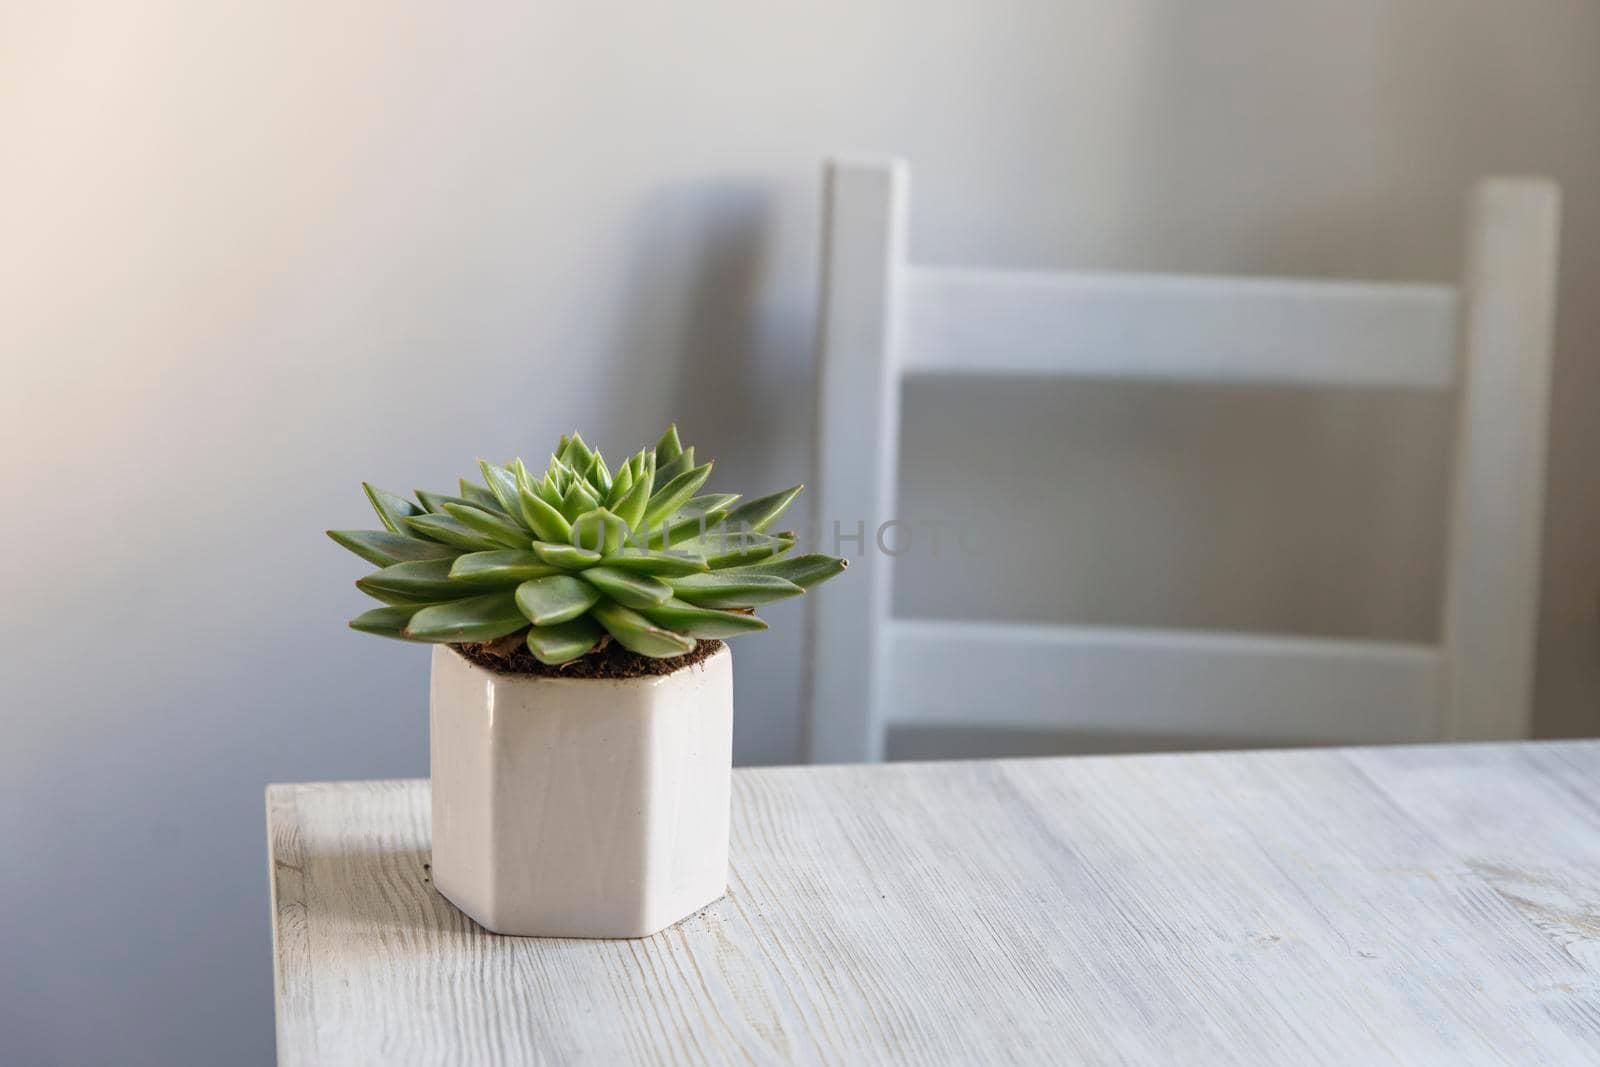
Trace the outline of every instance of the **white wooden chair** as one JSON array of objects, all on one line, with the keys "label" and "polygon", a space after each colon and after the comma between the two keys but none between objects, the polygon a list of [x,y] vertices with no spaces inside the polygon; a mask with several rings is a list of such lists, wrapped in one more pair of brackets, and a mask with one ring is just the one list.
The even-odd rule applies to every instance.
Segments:
[{"label": "white wooden chair", "polygon": [[[1556,185],[1536,178],[1487,178],[1471,198],[1466,262],[1461,285],[1104,274],[977,271],[911,265],[905,259],[907,171],[900,161],[840,160],[827,166],[820,348],[818,525],[826,549],[836,522],[853,569],[812,601],[809,757],[821,762],[879,760],[888,727],[904,725],[1140,732],[1181,736],[1353,743],[1528,737],[1529,733],[1559,205]],[[1183,381],[1457,390],[1459,411],[1441,641],[1437,646],[1236,634],[894,618],[890,614],[892,559],[874,546],[874,531],[894,514],[901,378],[909,374],[964,374],[1168,378]]]}]

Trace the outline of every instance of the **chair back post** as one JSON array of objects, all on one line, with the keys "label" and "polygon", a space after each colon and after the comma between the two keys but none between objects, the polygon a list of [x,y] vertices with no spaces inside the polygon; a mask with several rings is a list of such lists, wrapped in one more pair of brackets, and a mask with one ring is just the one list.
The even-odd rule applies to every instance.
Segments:
[{"label": "chair back post", "polygon": [[1455,458],[1442,628],[1445,656],[1441,737],[1460,741],[1531,737],[1533,675],[1537,619],[1552,338],[1558,257],[1559,189],[1543,178],[1488,178],[1478,184],[1469,204]]},{"label": "chair back post", "polygon": [[813,598],[808,755],[812,762],[860,762],[881,759],[884,734],[879,658],[889,611],[891,560],[874,545],[878,525],[893,516],[899,432],[899,372],[896,349],[897,297],[905,256],[906,168],[902,162],[840,159],[827,164],[819,341],[818,482],[813,525],[821,550],[848,557],[852,573],[829,588],[827,596]]}]

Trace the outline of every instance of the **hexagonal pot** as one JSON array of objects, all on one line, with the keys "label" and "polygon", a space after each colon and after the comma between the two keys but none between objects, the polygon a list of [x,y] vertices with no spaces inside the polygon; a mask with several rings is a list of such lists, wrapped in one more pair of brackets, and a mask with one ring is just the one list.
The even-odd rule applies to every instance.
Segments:
[{"label": "hexagonal pot", "polygon": [[725,646],[706,659],[666,675],[624,679],[568,679],[495,672],[476,665],[445,645],[434,646],[430,704],[433,842],[432,879],[437,890],[490,932],[515,935],[602,938],[640,937],[656,932],[725,895],[727,876],[732,714],[731,654]]}]

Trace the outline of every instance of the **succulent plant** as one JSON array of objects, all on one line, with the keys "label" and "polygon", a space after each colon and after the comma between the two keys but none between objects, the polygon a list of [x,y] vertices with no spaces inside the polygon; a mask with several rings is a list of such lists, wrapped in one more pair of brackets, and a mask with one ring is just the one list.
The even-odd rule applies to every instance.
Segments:
[{"label": "succulent plant", "polygon": [[356,582],[357,588],[385,604],[349,622],[358,631],[422,642],[491,643],[504,649],[522,641],[543,664],[565,664],[614,642],[644,657],[665,658],[691,653],[699,639],[725,638],[768,628],[751,610],[761,604],[793,596],[845,569],[845,560],[820,554],[786,556],[796,541],[794,534],[765,532],[803,488],[799,486],[742,503],[737,494],[701,493],[713,463],[696,464],[693,447],[683,447],[673,425],[652,448],[641,449],[613,470],[577,433],[564,437],[537,478],[519,459],[503,466],[481,461],[482,484],[461,479],[458,495],[417,490],[414,501],[364,484],[384,530],[327,531],[336,542],[381,568]]}]

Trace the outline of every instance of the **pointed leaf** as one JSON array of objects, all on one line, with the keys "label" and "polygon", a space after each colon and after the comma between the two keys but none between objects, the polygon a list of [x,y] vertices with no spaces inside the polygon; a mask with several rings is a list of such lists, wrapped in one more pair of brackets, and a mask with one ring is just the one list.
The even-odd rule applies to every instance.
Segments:
[{"label": "pointed leaf", "polygon": [[570,473],[558,457],[553,455],[550,460],[545,476],[546,480],[556,494],[556,499],[548,502],[559,504],[561,495],[570,481]]},{"label": "pointed leaf", "polygon": [[674,514],[696,493],[709,477],[713,465],[708,463],[676,476],[653,493],[645,512],[645,523],[652,526]]},{"label": "pointed leaf", "polygon": [[696,644],[694,639],[657,625],[641,614],[623,606],[606,600],[602,600],[591,609],[592,615],[618,643],[632,651],[651,658],[667,658],[685,654],[693,650]]},{"label": "pointed leaf", "polygon": [[565,516],[527,483],[522,483],[519,488],[522,517],[539,540],[557,543],[568,543],[571,538],[571,527]]},{"label": "pointed leaf", "polygon": [[458,549],[430,541],[385,531],[347,531],[331,530],[326,533],[336,542],[366,560],[380,566],[410,560],[452,558],[459,554]]},{"label": "pointed leaf", "polygon": [[601,454],[597,449],[584,477],[603,503],[612,487],[612,476]]},{"label": "pointed leaf", "polygon": [[520,582],[558,573],[558,569],[546,563],[530,550],[507,549],[469,553],[456,557],[448,574],[453,581],[471,581]]},{"label": "pointed leaf", "polygon": [[571,542],[575,547],[604,554],[615,553],[621,549],[627,529],[621,518],[602,507],[585,513],[572,525]]},{"label": "pointed leaf", "polygon": [[575,430],[559,454],[559,458],[569,467],[576,472],[584,472],[592,461],[592,453],[579,434]]},{"label": "pointed leaf", "polygon": [[451,545],[467,551],[489,550],[505,547],[502,543],[467,526],[448,514],[422,514],[405,520],[411,532],[438,542]]},{"label": "pointed leaf", "polygon": [[[415,495],[429,513],[440,514],[444,513],[444,504],[451,503],[470,506],[478,506],[467,498],[420,489],[415,491]],[[499,508],[498,503],[494,503],[491,508],[498,514]]]},{"label": "pointed leaf", "polygon": [[653,460],[646,459],[642,462],[640,472],[634,475],[630,489],[613,510],[631,531],[642,529],[654,482],[654,473]]},{"label": "pointed leaf", "polygon": [[534,541],[532,545],[533,551],[545,562],[566,571],[578,570],[597,564],[602,557],[600,553],[584,550],[568,544],[558,544],[542,541]]},{"label": "pointed leaf", "polygon": [[675,423],[669,426],[655,446],[654,452],[659,463],[668,463],[678,458],[684,450],[680,441],[677,428]]},{"label": "pointed leaf", "polygon": [[536,626],[548,626],[574,619],[586,613],[600,598],[599,592],[584,581],[566,574],[557,574],[524,582],[517,589],[515,594],[517,605],[525,617]]},{"label": "pointed leaf", "polygon": [[[650,549],[658,551],[669,549],[676,551],[683,550],[695,554],[697,550],[691,546],[705,534],[715,534],[727,512],[719,509],[700,516],[688,517],[676,517],[656,526],[650,534]],[[685,548],[686,543],[692,547]]]},{"label": "pointed leaf", "polygon": [[364,482],[363,488],[371,504],[385,527],[392,532],[402,534],[409,532],[405,524],[405,518],[423,513],[423,509],[410,501]]},{"label": "pointed leaf", "polygon": [[557,665],[579,657],[592,650],[603,634],[601,627],[592,619],[585,617],[546,627],[535,626],[529,630],[526,640],[530,652],[544,664]]},{"label": "pointed leaf", "polygon": [[633,475],[631,465],[625,462],[617,471],[613,478],[611,487],[606,497],[605,503],[615,511],[614,505],[624,498],[633,485]]},{"label": "pointed leaf", "polygon": [[704,557],[712,571],[746,566],[785,552],[795,544],[793,534],[769,534],[750,532],[736,532],[720,524],[702,538],[686,541],[679,547]]},{"label": "pointed leaf", "polygon": [[559,511],[570,520],[575,520],[583,514],[599,506],[599,500],[584,480],[575,477],[568,486],[562,499]]},{"label": "pointed leaf", "polygon": [[664,486],[674,478],[693,469],[695,465],[694,460],[694,449],[691,445],[670,461],[655,457],[656,467],[656,482],[658,486]]},{"label": "pointed leaf", "polygon": [[673,551],[649,552],[628,548],[618,553],[606,555],[599,563],[606,566],[654,576],[678,576],[705,571],[709,568],[703,559],[692,554]]},{"label": "pointed leaf", "polygon": [[490,512],[468,505],[447,503],[444,511],[464,525],[506,547],[521,548],[528,546],[533,534],[508,516]]},{"label": "pointed leaf", "polygon": [[350,628],[365,633],[405,640],[411,640],[403,635],[404,628],[419,607],[412,605],[388,606],[369,610],[349,621]]},{"label": "pointed leaf", "polygon": [[762,531],[782,513],[803,489],[803,485],[797,485],[780,492],[745,502],[729,512],[723,523],[731,530],[747,529],[753,531]]},{"label": "pointed leaf", "polygon": [[581,572],[582,579],[602,592],[611,599],[627,607],[640,608],[657,605],[666,602],[673,594],[672,588],[665,583],[648,575],[602,566],[595,566]]},{"label": "pointed leaf", "polygon": [[517,632],[528,626],[528,622],[517,606],[514,594],[502,591],[422,608],[412,616],[403,633],[408,638],[436,642],[459,642],[488,641]]},{"label": "pointed leaf", "polygon": [[688,576],[669,580],[669,584],[678,598],[702,607],[719,608],[738,608],[749,607],[802,594],[803,588],[777,575],[749,574],[739,571],[730,571]]},{"label": "pointed leaf", "polygon": [[503,511],[504,509],[495,495],[483,486],[470,482],[463,478],[459,480],[460,496],[468,503],[488,510]]},{"label": "pointed leaf", "polygon": [[499,503],[501,511],[509,515],[520,515],[520,502],[514,478],[509,470],[480,459],[479,466],[489,490]]},{"label": "pointed leaf", "polygon": [[726,575],[767,574],[780,576],[806,589],[845,570],[849,564],[845,559],[822,554],[807,554],[775,560],[771,559],[741,567],[723,569],[719,573]]},{"label": "pointed leaf", "polygon": [[514,582],[489,573],[452,578],[453,559],[398,562],[366,576],[356,582],[357,588],[379,599],[398,598],[411,602],[425,601],[438,602],[475,594],[499,586],[509,586]]},{"label": "pointed leaf", "polygon": [[767,623],[755,615],[700,607],[674,597],[662,605],[641,609],[641,613],[655,622],[676,632],[703,639],[725,638],[768,629]]}]

